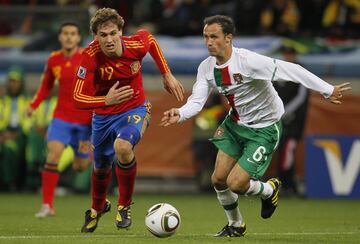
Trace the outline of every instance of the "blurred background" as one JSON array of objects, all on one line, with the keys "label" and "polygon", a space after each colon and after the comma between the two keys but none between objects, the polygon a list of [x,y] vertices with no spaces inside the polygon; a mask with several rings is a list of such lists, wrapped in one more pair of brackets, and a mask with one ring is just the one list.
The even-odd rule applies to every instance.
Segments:
[{"label": "blurred background", "polygon": [[[295,61],[330,83],[335,84],[350,82],[353,90],[347,93],[341,106],[332,105],[318,94],[312,92],[306,95],[305,112],[289,111],[285,125],[298,115],[304,123],[291,128],[296,132],[295,144],[284,144],[292,153],[287,154],[280,150],[275,156],[265,178],[280,175],[289,181],[289,195],[312,197],[360,198],[360,0],[176,0],[123,0],[119,1],[73,0],[0,0],[0,192],[40,192],[40,172],[45,161],[46,149],[45,139],[47,126],[51,118],[56,98],[56,92],[44,103],[35,117],[31,120],[25,117],[24,110],[38,87],[43,69],[50,52],[59,48],[57,34],[60,24],[65,21],[75,21],[80,25],[83,37],[82,46],[86,46],[92,39],[89,29],[89,20],[98,7],[114,7],[126,21],[124,35],[130,35],[140,28],[146,28],[157,37],[173,73],[184,85],[189,95],[196,76],[197,67],[208,54],[202,39],[203,18],[210,15],[223,14],[231,16],[235,20],[237,31],[233,46],[244,48],[269,56],[287,60],[286,51],[296,55]],[[153,105],[152,123],[140,144],[136,147],[138,162],[137,192],[202,192],[213,191],[209,180],[217,151],[207,139],[211,137],[228,109],[226,102],[216,95],[211,96],[203,111],[196,117],[180,126],[176,125],[169,128],[160,128],[158,124],[163,111],[174,106],[182,106],[163,90],[161,78],[151,58],[146,56],[143,63],[144,83],[148,98]],[[62,173],[57,191],[58,195],[69,193],[89,193],[91,167],[85,172],[75,174],[71,169],[72,152],[69,148],[64,154],[59,166]],[[284,102],[296,97],[288,88],[282,90]],[[16,119],[6,120],[7,112],[18,110]],[[7,101],[16,97],[19,106],[11,107]],[[16,88],[10,87],[14,80],[19,82]]]}]

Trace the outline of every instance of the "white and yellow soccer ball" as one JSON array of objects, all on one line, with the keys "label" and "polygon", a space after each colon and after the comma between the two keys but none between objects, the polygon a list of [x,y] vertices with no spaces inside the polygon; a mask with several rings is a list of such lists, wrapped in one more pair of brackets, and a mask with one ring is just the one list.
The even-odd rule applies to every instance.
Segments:
[{"label": "white and yellow soccer ball", "polygon": [[145,218],[145,224],[150,233],[151,233],[157,237],[163,238],[164,237],[168,237],[172,235],[176,232],[180,225],[181,221],[180,215],[176,208],[171,205],[167,203],[159,203],[150,207]]}]

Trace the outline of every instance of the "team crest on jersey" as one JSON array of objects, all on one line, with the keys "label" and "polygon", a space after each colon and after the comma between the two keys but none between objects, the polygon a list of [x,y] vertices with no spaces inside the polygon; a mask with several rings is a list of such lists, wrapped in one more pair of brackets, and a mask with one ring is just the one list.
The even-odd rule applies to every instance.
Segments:
[{"label": "team crest on jersey", "polygon": [[239,84],[241,83],[242,79],[242,75],[239,73],[235,73],[237,74],[233,74],[233,77],[236,83]]},{"label": "team crest on jersey", "polygon": [[138,61],[133,62],[131,65],[130,65],[132,73],[133,74],[134,74],[138,72],[140,68],[140,62]]},{"label": "team crest on jersey", "polygon": [[214,136],[215,138],[218,137],[222,136],[224,133],[224,129],[222,127],[218,127],[218,128],[215,132]]},{"label": "team crest on jersey", "polygon": [[77,75],[79,78],[85,79],[86,73],[86,68],[82,67],[81,65],[78,70]]}]

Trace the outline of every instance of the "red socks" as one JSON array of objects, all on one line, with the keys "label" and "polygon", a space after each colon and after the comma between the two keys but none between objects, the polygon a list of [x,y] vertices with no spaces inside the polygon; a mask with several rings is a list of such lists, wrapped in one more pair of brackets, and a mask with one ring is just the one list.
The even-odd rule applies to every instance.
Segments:
[{"label": "red socks", "polygon": [[[118,201],[118,205],[130,205],[132,202],[132,197],[134,190],[135,181],[137,166],[135,158],[130,164],[125,165],[118,162],[115,167],[116,175],[118,183],[119,195]],[[102,212],[105,204],[108,187],[111,181],[111,169],[107,174],[103,175],[96,175],[93,170],[92,177],[92,208],[98,212]]]},{"label": "red socks", "polygon": [[95,174],[94,170],[93,168],[92,177],[92,208],[96,210],[99,213],[103,211],[106,200],[107,193],[108,187],[111,181],[112,175],[112,173],[110,169],[106,174]]},{"label": "red socks", "polygon": [[43,204],[49,204],[51,208],[53,208],[54,194],[59,178],[59,173],[57,169],[57,165],[56,164],[52,164],[46,163],[44,167],[44,169],[42,173],[42,186]]},{"label": "red socks", "polygon": [[137,168],[137,166],[135,158],[134,158],[130,164],[122,164],[118,161],[115,167],[116,167],[116,175],[118,183],[119,195],[118,201],[118,205],[122,205],[126,206],[131,204],[132,202],[132,197],[134,190],[135,180]]}]

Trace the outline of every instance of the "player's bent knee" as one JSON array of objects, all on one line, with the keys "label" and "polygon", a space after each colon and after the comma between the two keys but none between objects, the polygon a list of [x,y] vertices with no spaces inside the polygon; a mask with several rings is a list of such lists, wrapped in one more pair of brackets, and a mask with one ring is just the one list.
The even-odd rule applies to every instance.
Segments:
[{"label": "player's bent knee", "polygon": [[47,162],[49,163],[56,164],[58,163],[65,148],[64,144],[60,143],[62,142],[54,141],[50,141],[52,142],[48,142],[47,147],[47,152],[48,150],[47,157]]},{"label": "player's bent knee", "polygon": [[95,150],[94,153],[94,168],[97,169],[101,169],[111,167],[112,164],[114,159],[114,155],[113,154],[109,155],[105,155],[100,152],[97,150]]},{"label": "player's bent knee", "polygon": [[133,151],[133,147],[131,143],[125,140],[119,139],[119,138],[115,140],[114,145],[115,152],[120,161],[122,161],[124,164],[124,161],[128,161],[127,159],[132,156]]},{"label": "player's bent knee", "polygon": [[233,192],[238,194],[243,195],[246,193],[247,189],[246,184],[244,184],[241,180],[233,179],[230,178],[230,176],[227,180],[227,184],[229,189]]},{"label": "player's bent knee", "polygon": [[90,163],[90,160],[87,158],[75,158],[74,163],[73,161],[72,167],[74,171],[83,171],[87,169]]},{"label": "player's bent knee", "polygon": [[114,143],[114,147],[116,154],[125,154],[130,152],[131,150],[132,152],[132,147],[131,143],[125,140],[120,139],[116,139]]},{"label": "player's bent knee", "polygon": [[93,170],[94,174],[98,176],[104,176],[108,174],[111,170],[111,167],[109,166],[102,168],[96,168],[96,166]]},{"label": "player's bent knee", "polygon": [[47,159],[46,159],[48,163],[57,164],[59,161],[61,157],[61,153],[57,152],[55,152],[49,151],[47,155]]},{"label": "player's bent knee", "polygon": [[226,179],[224,179],[213,173],[211,177],[212,185],[217,189],[224,189],[222,188],[226,187]]}]

